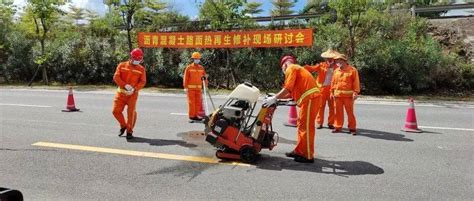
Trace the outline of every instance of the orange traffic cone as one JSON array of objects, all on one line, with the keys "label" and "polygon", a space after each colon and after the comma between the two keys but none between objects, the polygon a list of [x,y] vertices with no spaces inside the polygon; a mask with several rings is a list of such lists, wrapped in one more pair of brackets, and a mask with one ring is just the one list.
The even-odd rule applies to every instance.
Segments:
[{"label": "orange traffic cone", "polygon": [[297,125],[297,110],[295,105],[291,105],[288,114],[289,114],[289,118],[287,122],[283,124],[286,126],[292,127],[296,127]]},{"label": "orange traffic cone", "polygon": [[61,110],[64,112],[75,112],[80,110],[75,107],[75,103],[73,95],[72,87],[69,87],[69,92],[67,102],[66,110]]},{"label": "orange traffic cone", "polygon": [[419,129],[418,130],[414,105],[414,101],[411,97],[409,100],[410,106],[408,109],[407,114],[405,125],[402,129],[402,131],[409,132],[420,133],[423,131]]}]

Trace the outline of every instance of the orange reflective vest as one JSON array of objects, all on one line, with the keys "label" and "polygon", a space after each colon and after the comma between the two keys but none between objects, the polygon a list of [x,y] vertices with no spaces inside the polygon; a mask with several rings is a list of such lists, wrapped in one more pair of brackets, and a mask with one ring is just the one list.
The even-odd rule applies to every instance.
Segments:
[{"label": "orange reflective vest", "polygon": [[[198,64],[196,64],[192,63],[185,68],[183,79],[183,86],[185,89],[189,89],[191,90],[196,89],[200,90],[202,87],[202,77],[206,75],[206,73],[204,67]],[[206,83],[207,85],[207,80]]]},{"label": "orange reflective vest", "polygon": [[[323,87],[323,85],[326,79],[326,74],[329,68],[331,68],[328,62],[322,62],[313,66],[305,66],[305,69],[309,71],[310,73],[317,72],[318,74],[317,80],[317,84],[319,87]],[[329,81],[330,83],[330,80]]]},{"label": "orange reflective vest", "polygon": [[284,88],[290,92],[292,97],[297,103],[299,106],[303,103],[310,99],[316,98],[316,97],[320,96],[320,91],[312,75],[306,70],[302,67],[293,63],[292,65],[288,66],[285,72],[285,81]]},{"label": "orange reflective vest", "polygon": [[146,82],[146,72],[144,67],[140,65],[133,65],[128,61],[124,62],[123,62],[118,65],[114,74],[113,81],[118,85],[118,89],[117,91],[122,93],[125,92],[124,86],[127,84],[131,85],[135,90],[135,94],[137,92],[145,86]]},{"label": "orange reflective vest", "polygon": [[348,65],[343,69],[339,68],[335,70],[332,81],[331,88],[331,93],[336,97],[352,97],[354,92],[358,94],[360,93],[360,84],[359,77],[357,69],[352,66]]}]

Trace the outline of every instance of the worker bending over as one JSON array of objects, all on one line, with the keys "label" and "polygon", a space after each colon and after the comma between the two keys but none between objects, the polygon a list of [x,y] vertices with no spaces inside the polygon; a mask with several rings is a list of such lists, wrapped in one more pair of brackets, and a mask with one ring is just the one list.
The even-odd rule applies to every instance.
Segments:
[{"label": "worker bending over", "polygon": [[297,105],[300,109],[297,121],[297,145],[293,151],[286,153],[286,156],[294,158],[295,162],[310,163],[314,163],[314,157],[315,119],[320,103],[320,93],[313,76],[309,72],[299,65],[296,64],[296,59],[292,56],[285,56],[280,60],[281,69],[285,76],[285,81],[283,89],[274,96],[267,98],[263,101],[263,105],[271,105],[277,102],[277,99],[293,98],[297,103]]}]

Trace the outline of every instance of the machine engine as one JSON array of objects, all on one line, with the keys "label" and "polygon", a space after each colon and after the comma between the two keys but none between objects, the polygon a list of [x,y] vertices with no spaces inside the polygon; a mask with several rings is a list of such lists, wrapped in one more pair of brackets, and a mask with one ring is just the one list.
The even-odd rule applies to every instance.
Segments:
[{"label": "machine engine", "polygon": [[272,149],[276,144],[275,137],[276,133],[272,131],[271,122],[273,114],[276,108],[276,105],[262,107],[257,116],[251,116],[254,110],[260,93],[258,89],[250,84],[246,83],[240,85],[229,95],[229,99],[213,113],[211,115],[208,122],[206,122],[206,141],[219,148],[216,154],[218,158],[233,159],[239,159],[245,162],[253,162],[262,148]]}]

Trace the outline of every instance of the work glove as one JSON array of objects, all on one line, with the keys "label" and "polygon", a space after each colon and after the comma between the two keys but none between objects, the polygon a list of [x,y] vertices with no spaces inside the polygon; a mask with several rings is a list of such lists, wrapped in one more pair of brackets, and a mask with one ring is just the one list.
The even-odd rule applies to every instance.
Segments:
[{"label": "work glove", "polygon": [[133,94],[135,92],[133,91],[129,91],[127,90],[123,93],[125,93],[125,95],[129,96]]},{"label": "work glove", "polygon": [[357,100],[357,99],[359,95],[358,94],[354,92],[353,95],[353,99],[354,101]]},{"label": "work glove", "polygon": [[131,85],[127,84],[123,87],[128,91],[132,91],[133,89],[133,87]]},{"label": "work glove", "polygon": [[273,97],[268,97],[263,100],[263,106],[267,107],[276,103],[277,101],[277,100],[276,96],[271,96]]},{"label": "work glove", "polygon": [[188,90],[185,88],[183,90],[186,94]]}]

